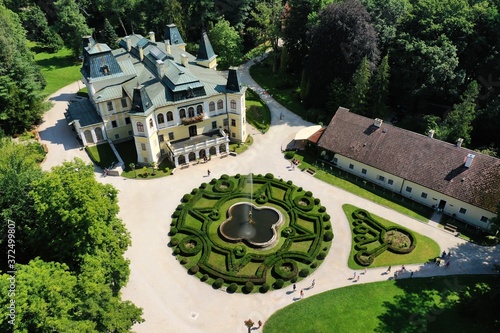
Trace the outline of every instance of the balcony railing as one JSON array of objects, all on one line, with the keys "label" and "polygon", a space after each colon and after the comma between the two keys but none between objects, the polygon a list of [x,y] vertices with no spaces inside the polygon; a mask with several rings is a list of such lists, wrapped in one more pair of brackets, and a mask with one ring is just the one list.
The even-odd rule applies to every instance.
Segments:
[{"label": "balcony railing", "polygon": [[181,118],[181,121],[183,125],[189,125],[203,121],[204,117],[204,114],[202,113],[192,117]]}]

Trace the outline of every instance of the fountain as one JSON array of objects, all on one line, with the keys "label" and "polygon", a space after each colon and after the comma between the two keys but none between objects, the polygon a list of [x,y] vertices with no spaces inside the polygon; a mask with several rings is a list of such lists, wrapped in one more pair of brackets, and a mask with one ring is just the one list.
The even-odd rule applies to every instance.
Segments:
[{"label": "fountain", "polygon": [[261,207],[257,207],[252,203],[253,199],[253,181],[252,174],[250,174],[248,180],[250,184],[250,202],[243,202],[237,203],[231,206],[228,211],[228,218],[220,225],[219,230],[223,237],[228,240],[234,242],[245,241],[250,245],[256,247],[268,247],[274,245],[278,238],[278,228],[283,222],[283,218],[281,212],[274,208],[265,206]]}]

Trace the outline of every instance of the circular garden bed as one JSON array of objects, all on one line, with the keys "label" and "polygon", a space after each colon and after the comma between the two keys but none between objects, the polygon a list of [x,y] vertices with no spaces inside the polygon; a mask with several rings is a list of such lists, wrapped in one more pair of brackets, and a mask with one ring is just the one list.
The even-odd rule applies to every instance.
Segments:
[{"label": "circular garden bed", "polygon": [[[204,183],[183,196],[179,205],[172,215],[169,244],[178,260],[188,271],[188,273],[211,285],[215,290],[220,288],[230,293],[239,292],[246,293],[259,292],[264,293],[271,289],[278,289],[307,277],[319,266],[326,256],[330,248],[333,235],[330,219],[325,207],[320,205],[320,198],[314,198],[312,193],[294,185],[291,181],[276,179],[272,174],[260,175],[238,175],[232,176],[224,175],[219,179],[213,179],[208,183]],[[218,227],[228,218],[228,211],[231,206],[240,202],[250,203],[258,207],[270,207],[279,211],[283,217],[283,222],[275,230],[277,241],[268,247],[258,248],[244,240],[234,241],[224,240]]]}]

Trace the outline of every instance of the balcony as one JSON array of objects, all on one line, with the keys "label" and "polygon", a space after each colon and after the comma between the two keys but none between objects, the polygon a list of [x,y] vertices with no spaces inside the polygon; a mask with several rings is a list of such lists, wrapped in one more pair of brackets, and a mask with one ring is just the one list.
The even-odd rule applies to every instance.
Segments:
[{"label": "balcony", "polygon": [[205,114],[201,113],[197,115],[192,117],[181,118],[181,121],[183,125],[189,125],[203,121],[204,117],[204,115]]},{"label": "balcony", "polygon": [[229,139],[224,131],[219,129],[210,132],[185,139],[180,140],[173,142],[168,142],[167,145],[170,150],[173,154],[173,156],[177,156],[186,154],[219,145],[229,142]]}]

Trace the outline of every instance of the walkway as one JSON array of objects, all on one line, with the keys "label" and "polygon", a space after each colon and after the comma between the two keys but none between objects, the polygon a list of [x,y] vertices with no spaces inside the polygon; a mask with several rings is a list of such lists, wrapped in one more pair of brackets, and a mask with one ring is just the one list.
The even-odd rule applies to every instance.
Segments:
[{"label": "walkway", "polygon": [[[248,151],[236,157],[230,156],[223,159],[214,158],[208,165],[197,165],[184,170],[177,170],[175,176],[148,180],[134,180],[117,177],[102,178],[96,172],[96,176],[101,182],[111,184],[119,190],[120,217],[126,225],[132,236],[132,245],[125,255],[130,259],[131,274],[129,283],[123,290],[123,298],[130,300],[144,309],[145,322],[134,327],[137,333],[178,332],[202,333],[213,332],[247,333],[247,329],[242,322],[249,318],[265,321],[274,312],[294,302],[293,295],[287,293],[291,288],[269,292],[265,294],[230,294],[217,290],[193,277],[178,263],[167,246],[170,217],[183,194],[209,180],[206,175],[208,166],[212,173],[210,179],[224,174],[249,173],[263,174],[270,172],[308,190],[321,199],[331,217],[335,236],[330,253],[322,264],[311,277],[297,284],[298,290],[309,287],[313,278],[317,281],[315,288],[306,291],[306,297],[331,289],[352,285],[351,278],[354,272],[346,266],[351,244],[350,228],[342,210],[342,204],[348,203],[361,207],[377,215],[400,224],[437,241],[441,249],[452,253],[450,268],[431,265],[409,265],[405,268],[414,272],[413,278],[447,274],[492,273],[493,263],[500,263],[500,247],[485,248],[470,244],[431,225],[425,224],[352,194],[331,186],[296,169],[292,170],[280,151],[283,141],[302,128],[312,125],[280,106],[270,96],[264,95],[272,113],[272,128],[265,134],[252,130],[254,144]],[[49,155],[46,162],[46,168],[74,155],[80,156],[74,137],[68,136],[54,138],[50,125],[41,133],[41,137],[49,146]],[[373,268],[361,277],[359,283],[381,281],[392,277],[384,274],[386,268]],[[258,91],[258,85],[248,76],[249,63],[238,69],[243,83]],[[53,111],[48,116],[58,118],[54,123],[65,122],[61,110]],[[408,272],[400,277],[409,277]],[[280,114],[284,114],[284,119],[280,120]],[[63,153],[60,146],[67,148]],[[59,92],[62,97],[66,92]]]}]

